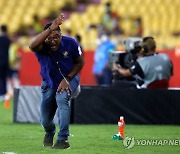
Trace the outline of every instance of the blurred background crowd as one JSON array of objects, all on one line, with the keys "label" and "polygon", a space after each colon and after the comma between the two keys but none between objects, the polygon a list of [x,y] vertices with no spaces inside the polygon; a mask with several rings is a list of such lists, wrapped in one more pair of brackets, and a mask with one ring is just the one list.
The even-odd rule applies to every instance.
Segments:
[{"label": "blurred background crowd", "polygon": [[111,34],[111,38],[114,39],[120,40],[129,36],[147,36],[151,35],[155,37],[158,43],[158,48],[173,48],[177,45],[179,45],[180,37],[180,22],[178,19],[180,12],[178,8],[180,7],[180,1],[178,0],[105,0],[35,0],[0,0],[0,24],[6,24],[8,27],[9,36],[18,36],[20,45],[25,45],[26,40],[28,42],[29,37],[41,31],[44,24],[55,18],[59,14],[63,12],[65,16],[65,21],[62,27],[63,32],[70,32],[70,35],[74,36],[78,33],[82,38],[82,46],[86,49],[93,49],[97,46],[96,41],[100,34],[105,31]]},{"label": "blurred background crowd", "polygon": [[[61,27],[63,35],[69,35],[76,38],[81,45],[86,56],[86,51],[95,51],[101,48],[102,43],[108,40],[113,44],[108,50],[124,50],[123,40],[129,37],[136,37],[153,36],[156,40],[158,49],[173,50],[180,45],[180,22],[179,18],[180,14],[180,0],[0,0],[0,26],[6,27],[6,35],[10,38],[9,55],[9,60],[10,72],[8,76],[8,87],[19,86],[18,73],[21,68],[22,54],[30,52],[28,45],[32,36],[42,31],[45,24],[52,21],[54,19],[62,12],[66,18]],[[1,62],[3,57],[2,56],[0,60]],[[15,79],[12,80],[13,76]],[[12,92],[12,88],[10,88]],[[1,34],[2,36],[2,29]]]}]

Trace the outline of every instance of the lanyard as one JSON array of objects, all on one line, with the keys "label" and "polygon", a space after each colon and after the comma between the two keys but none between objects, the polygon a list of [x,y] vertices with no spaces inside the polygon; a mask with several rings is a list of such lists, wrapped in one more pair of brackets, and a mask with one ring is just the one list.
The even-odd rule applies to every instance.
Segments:
[{"label": "lanyard", "polygon": [[60,74],[66,82],[68,85],[69,83],[63,74],[60,68],[59,63],[52,54],[50,54],[52,59],[55,64],[56,68],[59,70]]}]

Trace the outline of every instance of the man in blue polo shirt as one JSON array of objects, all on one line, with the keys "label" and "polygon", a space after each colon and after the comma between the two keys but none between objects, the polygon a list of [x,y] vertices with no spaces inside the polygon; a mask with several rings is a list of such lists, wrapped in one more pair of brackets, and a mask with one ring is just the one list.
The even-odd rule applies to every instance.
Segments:
[{"label": "man in blue polo shirt", "polygon": [[[65,36],[61,36],[61,31],[59,27],[62,23],[64,17],[61,15],[51,23],[46,25],[43,32],[42,32],[32,39],[29,48],[34,51],[37,58],[40,64],[41,68],[40,73],[42,77],[42,83],[41,87],[42,97],[41,107],[40,111],[41,115],[41,123],[46,133],[44,139],[44,146],[52,146],[52,148],[62,149],[66,149],[70,147],[68,140],[69,133],[70,111],[69,100],[77,89],[80,80],[78,74],[83,67],[84,62],[81,49],[78,43],[72,38]],[[53,146],[53,139],[55,132],[55,125],[53,119],[57,108],[58,110],[59,124],[60,130],[58,133],[58,138],[55,144]]]}]

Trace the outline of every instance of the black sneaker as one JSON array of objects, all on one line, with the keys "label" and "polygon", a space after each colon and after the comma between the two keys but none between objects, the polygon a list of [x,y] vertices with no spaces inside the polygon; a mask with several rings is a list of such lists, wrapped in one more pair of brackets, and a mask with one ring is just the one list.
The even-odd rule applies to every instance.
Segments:
[{"label": "black sneaker", "polygon": [[69,141],[61,140],[57,140],[56,142],[52,147],[52,148],[57,149],[69,149],[70,147],[69,143],[67,142]]},{"label": "black sneaker", "polygon": [[51,147],[53,144],[53,140],[54,134],[48,134],[46,133],[44,138],[43,145],[43,146],[47,147]]}]

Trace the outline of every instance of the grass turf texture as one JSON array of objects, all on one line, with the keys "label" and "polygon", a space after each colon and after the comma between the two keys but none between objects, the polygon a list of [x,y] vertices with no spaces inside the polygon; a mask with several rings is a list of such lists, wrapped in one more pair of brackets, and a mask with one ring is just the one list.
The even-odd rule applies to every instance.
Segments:
[{"label": "grass turf texture", "polygon": [[[69,150],[60,150],[56,149],[46,148],[42,146],[42,141],[44,136],[44,132],[42,128],[39,124],[14,124],[12,121],[12,103],[10,109],[6,109],[3,107],[3,103],[0,103],[0,154],[4,152],[13,152],[19,154],[49,154],[53,153],[54,154],[62,152],[66,154],[66,153],[77,154],[100,154],[123,153],[145,153],[149,154],[154,153],[171,153],[175,154],[176,153],[180,153],[180,146],[165,145],[163,146],[136,146],[136,144],[133,148],[126,150],[123,145],[122,141],[112,140],[112,136],[117,133],[117,124],[111,125],[70,125],[70,130],[74,137],[69,137],[69,140],[71,147]],[[125,128],[125,135],[129,137],[135,137],[135,139],[180,139],[180,126],[176,126],[152,125],[131,125],[127,124]],[[56,140],[56,135],[54,140]]]}]

